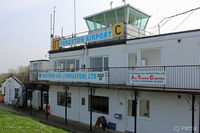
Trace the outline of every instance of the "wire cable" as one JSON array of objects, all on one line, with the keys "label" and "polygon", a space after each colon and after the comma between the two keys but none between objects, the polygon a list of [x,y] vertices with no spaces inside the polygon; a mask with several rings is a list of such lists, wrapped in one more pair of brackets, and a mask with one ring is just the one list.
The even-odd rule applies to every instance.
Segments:
[{"label": "wire cable", "polygon": [[190,13],[183,21],[172,30],[172,33],[174,31],[187,20],[194,12],[194,11]]},{"label": "wire cable", "polygon": [[[164,20],[168,19],[179,16],[180,15],[186,14],[190,12],[193,12],[199,9],[200,9],[200,7],[196,7],[198,8],[191,9],[187,11],[180,13],[167,17],[163,18],[158,24],[154,26],[149,28],[150,29],[152,29],[158,27]],[[163,23],[166,24],[166,23],[167,22]],[[158,31],[157,29],[156,33]],[[162,26],[163,26],[163,25],[162,24]]]}]

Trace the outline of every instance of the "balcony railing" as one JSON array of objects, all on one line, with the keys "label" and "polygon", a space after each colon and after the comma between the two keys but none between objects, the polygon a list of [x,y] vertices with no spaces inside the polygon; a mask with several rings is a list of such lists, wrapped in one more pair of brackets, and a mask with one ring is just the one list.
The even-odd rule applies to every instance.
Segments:
[{"label": "balcony railing", "polygon": [[200,89],[200,65],[194,65],[190,66],[158,66],[136,67],[120,67],[98,68],[91,68],[79,69],[81,68],[64,70],[65,69],[54,70],[32,71],[30,71],[30,81],[47,81],[51,82],[82,83],[100,84],[115,85],[135,86],[142,87],[152,87],[173,88],[196,89]]}]

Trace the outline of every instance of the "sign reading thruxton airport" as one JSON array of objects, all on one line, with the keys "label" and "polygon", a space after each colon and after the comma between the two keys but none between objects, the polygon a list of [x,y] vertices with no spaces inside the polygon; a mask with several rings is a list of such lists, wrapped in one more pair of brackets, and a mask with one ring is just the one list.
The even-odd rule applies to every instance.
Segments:
[{"label": "sign reading thruxton airport", "polygon": [[[111,27],[106,27],[108,28],[101,29],[94,31],[90,32],[88,35],[82,36],[77,37],[64,40],[55,40],[56,41],[58,42],[59,41],[59,46],[58,46],[54,48],[53,46],[53,50],[59,49],[57,48],[60,47],[64,47],[68,46],[81,44],[97,41],[111,39],[116,37],[120,37],[124,36],[124,27],[123,23],[119,23],[115,24]],[[54,42],[54,40],[52,41]]]},{"label": "sign reading thruxton airport", "polygon": [[81,82],[98,83],[106,83],[106,81],[105,72],[54,72],[50,73],[50,72],[48,73],[39,73],[38,76],[38,80],[44,80],[56,82]]},{"label": "sign reading thruxton airport", "polygon": [[148,71],[150,72],[146,71],[142,71],[136,70],[135,71],[131,71],[130,74],[130,83],[139,85],[152,84],[158,85],[162,85],[166,84],[166,75],[165,71],[152,71],[154,72]]}]

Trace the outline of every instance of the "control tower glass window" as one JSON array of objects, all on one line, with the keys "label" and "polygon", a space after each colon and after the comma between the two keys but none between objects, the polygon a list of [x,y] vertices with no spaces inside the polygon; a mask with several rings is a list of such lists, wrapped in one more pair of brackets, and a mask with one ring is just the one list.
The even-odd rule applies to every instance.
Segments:
[{"label": "control tower glass window", "polygon": [[104,14],[99,15],[95,16],[96,26],[97,29],[105,28],[106,26],[105,19],[104,18]]},{"label": "control tower glass window", "polygon": [[90,17],[92,18],[88,18],[87,21],[88,26],[90,30],[95,30],[94,21],[94,17]]},{"label": "control tower glass window", "polygon": [[115,11],[109,11],[111,12],[107,12],[106,15],[105,13],[106,17],[107,26],[110,26],[117,23],[117,19],[116,16]]},{"label": "control tower glass window", "polygon": [[125,13],[124,15],[125,8],[121,8],[117,10],[116,10],[118,21],[119,22],[124,22],[125,20],[124,19]]},{"label": "control tower glass window", "polygon": [[129,24],[131,24],[140,29],[144,30],[146,27],[147,22],[149,17],[145,15],[145,14],[138,11],[132,8],[130,8],[129,11]]}]

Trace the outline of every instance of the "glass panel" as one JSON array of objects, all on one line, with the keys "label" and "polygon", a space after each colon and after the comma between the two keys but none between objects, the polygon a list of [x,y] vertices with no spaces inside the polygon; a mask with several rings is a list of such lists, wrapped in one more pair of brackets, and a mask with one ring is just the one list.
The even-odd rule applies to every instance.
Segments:
[{"label": "glass panel", "polygon": [[112,11],[108,12],[105,14],[106,18],[107,26],[109,26],[117,23],[116,14],[115,16],[115,11]]},{"label": "glass panel", "polygon": [[144,14],[140,12],[135,10],[135,9],[130,8],[129,13],[129,24],[131,24],[138,28],[143,29],[144,30],[146,26],[147,22],[147,21],[149,17]]},{"label": "glass panel", "polygon": [[141,23],[141,27],[139,28],[144,29],[145,29],[147,22],[148,18],[143,18]]},{"label": "glass panel", "polygon": [[33,63],[33,70],[38,70],[39,66],[38,65],[40,64],[36,63]]},{"label": "glass panel", "polygon": [[67,103],[67,107],[71,107],[71,93],[67,93],[67,94],[67,97],[65,95],[66,93],[64,92],[57,92],[57,105],[65,106],[65,103],[66,99],[65,98],[67,98]]},{"label": "glass panel", "polygon": [[150,101],[148,100],[140,100],[140,116],[145,117],[149,117],[150,115]]},{"label": "glass panel", "polygon": [[54,72],[57,72],[57,68],[58,70],[57,65],[57,61],[55,61],[54,64]]},{"label": "glass panel", "polygon": [[58,60],[58,64],[57,68],[59,72],[64,72],[65,68],[65,60]]},{"label": "glass panel", "polygon": [[142,51],[141,55],[142,57],[142,66],[154,66],[161,65],[161,53],[160,49],[153,49],[149,50],[146,50]]},{"label": "glass panel", "polygon": [[137,54],[135,53],[133,54],[129,54],[128,57],[128,61],[129,59],[128,63],[128,67],[136,67],[137,65]]},{"label": "glass panel", "polygon": [[104,14],[100,14],[102,15],[98,15],[95,17],[96,25],[97,29],[104,28],[102,27],[107,27],[105,26],[106,24],[105,23]]},{"label": "glass panel", "polygon": [[15,88],[15,97],[16,99],[19,98],[20,93],[19,95],[19,89],[17,88]]},{"label": "glass panel", "polygon": [[81,105],[85,105],[85,98],[82,98],[81,101]]},{"label": "glass panel", "polygon": [[75,72],[75,60],[73,59],[69,60],[67,60],[67,71],[70,72]]},{"label": "glass panel", "polygon": [[48,96],[47,93],[44,93],[43,96],[43,102],[44,104],[48,104],[49,102]]},{"label": "glass panel", "polygon": [[90,30],[95,30],[94,21],[93,16],[92,18],[88,18],[86,21]]},{"label": "glass panel", "polygon": [[128,116],[135,116],[135,110],[136,112],[135,107],[135,101],[133,100],[128,100]]},{"label": "glass panel", "polygon": [[118,22],[124,22],[125,21],[124,18],[124,12],[125,8],[121,8],[121,9],[116,10],[118,19]]},{"label": "glass panel", "polygon": [[109,61],[108,63],[108,57],[104,57],[104,71],[108,71],[108,67],[109,63],[108,65]]},{"label": "glass panel", "polygon": [[90,65],[91,71],[95,72],[96,71],[102,71],[102,57],[97,57],[93,58],[90,58]]},{"label": "glass panel", "polygon": [[[92,96],[93,102],[92,107],[92,111],[95,112],[99,113],[108,114],[109,112],[109,98],[108,97],[96,96]],[[91,99],[91,95],[88,95],[88,109],[90,112]]]},{"label": "glass panel", "polygon": [[79,71],[79,60],[76,60],[76,71]]}]

